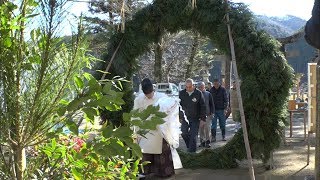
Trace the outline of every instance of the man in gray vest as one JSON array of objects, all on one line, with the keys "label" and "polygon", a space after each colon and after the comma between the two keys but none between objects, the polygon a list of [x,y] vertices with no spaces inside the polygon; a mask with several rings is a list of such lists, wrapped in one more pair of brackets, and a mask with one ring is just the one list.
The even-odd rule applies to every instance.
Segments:
[{"label": "man in gray vest", "polygon": [[200,137],[200,147],[204,147],[209,148],[211,147],[210,143],[210,139],[211,135],[210,134],[212,119],[215,109],[213,100],[212,96],[210,92],[206,91],[205,84],[204,82],[199,82],[198,84],[198,88],[202,93],[204,97],[206,109],[206,119],[200,121],[199,129]]}]

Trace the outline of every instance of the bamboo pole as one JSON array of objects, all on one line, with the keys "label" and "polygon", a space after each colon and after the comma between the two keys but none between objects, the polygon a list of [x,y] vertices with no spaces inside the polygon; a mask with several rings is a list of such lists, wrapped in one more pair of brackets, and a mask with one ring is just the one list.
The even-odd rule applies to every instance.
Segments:
[{"label": "bamboo pole", "polygon": [[228,33],[230,45],[232,62],[235,78],[237,95],[239,104],[240,113],[242,126],[244,138],[245,146],[247,154],[247,157],[249,164],[248,163],[249,173],[251,180],[255,180],[254,170],[253,165],[252,159],[250,146],[249,142],[248,135],[245,118],[243,106],[241,93],[240,88],[239,78],[236,61],[235,51],[234,47],[234,43],[231,31],[231,27],[229,23],[229,11],[228,0],[225,0],[225,2],[227,6],[227,12],[226,16],[227,22]]},{"label": "bamboo pole", "polygon": [[123,38],[122,38],[119,43],[111,58],[110,62],[109,62],[104,74],[102,76],[101,80],[104,80],[106,76],[106,72],[108,72],[111,66],[116,54],[117,54],[118,51],[123,41]]}]

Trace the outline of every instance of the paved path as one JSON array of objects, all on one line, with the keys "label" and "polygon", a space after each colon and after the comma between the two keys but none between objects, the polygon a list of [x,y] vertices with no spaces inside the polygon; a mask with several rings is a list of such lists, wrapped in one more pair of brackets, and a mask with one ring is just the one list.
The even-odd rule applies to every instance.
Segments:
[{"label": "paved path", "polygon": [[[307,165],[307,144],[304,140],[303,121],[303,115],[295,115],[293,121],[293,137],[289,139],[289,127],[287,127],[285,132],[287,145],[283,145],[278,149],[274,153],[274,163],[275,169],[267,171],[264,169],[261,162],[257,161],[254,162],[255,168],[256,180],[281,180],[285,179],[290,180],[304,180],[304,177],[313,173],[314,165],[314,147],[311,147],[311,152],[310,163],[311,164]],[[248,175],[248,170],[244,164],[243,166],[235,169],[222,170],[202,169],[197,169],[193,170],[189,169],[181,169],[176,171],[176,175],[168,179],[187,180],[212,180],[210,179],[219,180],[249,180],[250,178]],[[235,122],[229,117],[226,124],[226,139],[229,140],[232,138],[235,132]],[[221,141],[221,135],[220,130],[217,130],[217,142],[212,145],[212,148],[216,148],[224,145],[229,141]],[[180,149],[186,150],[185,144],[182,138],[180,138]],[[197,152],[201,151],[201,148],[198,148]]]}]

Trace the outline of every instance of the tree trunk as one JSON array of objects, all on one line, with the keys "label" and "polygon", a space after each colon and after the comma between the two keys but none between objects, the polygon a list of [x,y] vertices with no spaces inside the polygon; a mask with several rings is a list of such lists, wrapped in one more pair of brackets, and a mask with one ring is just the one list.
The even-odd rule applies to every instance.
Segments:
[{"label": "tree trunk", "polygon": [[[315,156],[315,180],[320,180],[320,59],[318,56],[318,59],[316,71],[316,80],[317,78],[316,87],[316,100],[317,104],[316,127],[316,139]],[[318,53],[319,54],[320,56],[320,53]]]},{"label": "tree trunk", "polygon": [[185,75],[185,79],[190,78],[191,78],[192,72],[194,68],[193,69],[194,64],[194,60],[198,49],[199,43],[199,34],[198,32],[194,32],[194,36],[193,41],[191,52],[188,65],[187,66],[186,74]]},{"label": "tree trunk", "polygon": [[[247,129],[246,124],[245,116],[243,107],[243,103],[240,88],[239,78],[238,74],[236,60],[234,45],[234,42],[232,37],[231,28],[229,22],[229,14],[227,13],[226,15],[228,32],[229,38],[230,47],[231,51],[232,63],[234,70],[235,79],[236,85],[237,94],[239,105],[240,114],[241,118],[241,122],[242,126],[244,139],[246,151],[247,153],[247,158],[249,163],[248,165],[250,178],[251,180],[255,180],[254,170],[253,165],[252,159],[250,146],[249,142]],[[225,0],[225,3],[228,5],[228,0]],[[228,7],[227,12],[229,11],[229,7]]]},{"label": "tree trunk", "polygon": [[25,148],[18,146],[15,149],[14,147],[14,151],[13,151],[15,155],[14,154],[15,168],[16,176],[17,180],[23,180],[24,178],[24,172],[26,168],[26,159]]},{"label": "tree trunk", "polygon": [[162,59],[164,50],[163,47],[163,35],[160,35],[159,42],[155,44],[154,52],[155,56],[154,71],[154,78],[155,78],[154,80],[159,83],[162,82]]}]

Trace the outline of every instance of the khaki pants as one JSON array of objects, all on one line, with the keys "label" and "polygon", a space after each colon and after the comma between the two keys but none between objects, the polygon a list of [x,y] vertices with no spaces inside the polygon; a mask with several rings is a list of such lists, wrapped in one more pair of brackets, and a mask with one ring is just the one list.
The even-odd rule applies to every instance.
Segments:
[{"label": "khaki pants", "polygon": [[212,116],[208,116],[206,119],[206,121],[202,121],[200,120],[199,130],[200,136],[200,143],[208,141],[210,141],[211,137],[211,130]]}]

